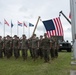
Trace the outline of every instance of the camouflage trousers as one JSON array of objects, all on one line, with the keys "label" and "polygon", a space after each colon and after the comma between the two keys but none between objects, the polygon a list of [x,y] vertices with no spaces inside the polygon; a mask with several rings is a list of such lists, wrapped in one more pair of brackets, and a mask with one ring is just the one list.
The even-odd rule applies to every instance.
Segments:
[{"label": "camouflage trousers", "polygon": [[39,58],[39,55],[42,60],[43,56],[43,49],[41,48],[39,48],[37,53]]},{"label": "camouflage trousers", "polygon": [[0,58],[4,57],[3,56],[3,51],[4,50],[0,49]]},{"label": "camouflage trousers", "polygon": [[33,52],[31,47],[29,47],[30,54],[33,59],[33,53],[31,52]]},{"label": "camouflage trousers", "polygon": [[7,48],[5,48],[5,53],[7,58],[10,58],[11,56],[11,49]]},{"label": "camouflage trousers", "polygon": [[55,57],[55,49],[51,48],[53,49],[50,49],[50,54],[52,59],[56,58]]},{"label": "camouflage trousers", "polygon": [[34,61],[36,60],[38,56],[37,53],[38,49],[36,48],[32,48],[32,53]]},{"label": "camouflage trousers", "polygon": [[20,53],[18,48],[14,48],[14,55],[16,59],[20,56]]},{"label": "camouflage trousers", "polygon": [[55,49],[55,56],[57,59],[58,55],[58,49]]},{"label": "camouflage trousers", "polygon": [[28,53],[27,54],[28,49],[22,49],[22,54],[23,60],[27,59]]},{"label": "camouflage trousers", "polygon": [[4,47],[3,51],[4,57],[6,56],[5,49]]},{"label": "camouflage trousers", "polygon": [[49,49],[43,49],[43,55],[45,62],[48,62],[50,60],[49,55]]}]

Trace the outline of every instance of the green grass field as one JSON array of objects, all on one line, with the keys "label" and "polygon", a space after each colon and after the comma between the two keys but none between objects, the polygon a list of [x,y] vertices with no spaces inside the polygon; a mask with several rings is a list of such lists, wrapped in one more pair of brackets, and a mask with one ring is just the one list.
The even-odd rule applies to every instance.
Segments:
[{"label": "green grass field", "polygon": [[70,75],[70,70],[72,69],[76,69],[76,67],[75,66],[71,66],[70,62],[71,64],[71,53],[65,52],[59,52],[59,57],[58,58],[54,60],[50,60],[50,63],[44,63],[44,60],[39,58],[39,60],[38,58],[35,62],[30,58],[32,57],[27,57],[29,58],[25,61],[22,60],[22,57],[18,58],[20,59],[15,60],[15,59],[16,58],[12,57],[9,59],[6,58],[0,59],[0,75]]}]

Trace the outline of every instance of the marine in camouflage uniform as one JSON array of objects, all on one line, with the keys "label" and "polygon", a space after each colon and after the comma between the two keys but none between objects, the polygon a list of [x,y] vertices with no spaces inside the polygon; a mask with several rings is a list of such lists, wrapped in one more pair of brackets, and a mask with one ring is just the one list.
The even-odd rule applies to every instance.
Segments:
[{"label": "marine in camouflage uniform", "polygon": [[19,57],[20,55],[21,43],[20,45],[21,41],[19,37],[17,37],[18,43],[18,53]]},{"label": "marine in camouflage uniform", "polygon": [[47,38],[47,34],[45,32],[44,37],[42,41],[42,44],[43,54],[45,62],[48,62],[50,60],[49,57],[50,44],[50,39]]},{"label": "marine in camouflage uniform", "polygon": [[11,57],[13,54],[13,39],[14,38],[10,37],[10,51]]},{"label": "marine in camouflage uniform", "polygon": [[19,57],[19,41],[16,34],[15,36],[14,34],[13,45],[14,55],[16,59]]},{"label": "marine in camouflage uniform", "polygon": [[55,58],[59,57],[58,56],[58,54],[59,44],[57,38],[55,38]]},{"label": "marine in camouflage uniform", "polygon": [[10,54],[11,50],[11,46],[10,41],[10,37],[11,36],[7,35],[7,39],[5,41],[5,53],[7,58],[10,58],[11,56],[11,52]]},{"label": "marine in camouflage uniform", "polygon": [[0,58],[4,57],[3,56],[3,45],[2,36],[0,36]]},{"label": "marine in camouflage uniform", "polygon": [[6,56],[5,49],[5,43],[6,37],[4,37],[3,40],[3,52],[4,56]]},{"label": "marine in camouflage uniform", "polygon": [[43,57],[43,53],[42,44],[41,45],[43,38],[43,36],[41,34],[39,41],[39,47],[38,54],[42,60]]},{"label": "marine in camouflage uniform", "polygon": [[[22,38],[23,37],[19,38],[19,52],[21,51],[22,42]],[[20,54],[21,53],[19,53],[19,54]]]},{"label": "marine in camouflage uniform", "polygon": [[53,60],[55,57],[55,40],[52,36],[51,38],[50,43],[50,49],[51,59]]},{"label": "marine in camouflage uniform", "polygon": [[30,54],[33,59],[33,55],[32,46],[32,38],[31,38],[29,39],[28,40],[28,46],[30,53]]},{"label": "marine in camouflage uniform", "polygon": [[28,56],[27,52],[28,48],[28,40],[27,40],[25,35],[21,36],[23,37],[22,40],[22,44],[21,48],[22,50],[22,54],[23,60],[27,59],[27,54]]},{"label": "marine in camouflage uniform", "polygon": [[32,38],[32,54],[35,62],[36,58],[37,60],[38,54],[37,56],[38,48],[38,39],[36,38],[36,34],[34,34]]}]

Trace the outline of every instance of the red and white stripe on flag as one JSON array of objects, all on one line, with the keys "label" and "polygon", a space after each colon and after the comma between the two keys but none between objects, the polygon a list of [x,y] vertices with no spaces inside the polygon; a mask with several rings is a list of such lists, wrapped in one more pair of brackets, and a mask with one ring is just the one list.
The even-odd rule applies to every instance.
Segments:
[{"label": "red and white stripe on flag", "polygon": [[49,39],[51,36],[64,36],[62,24],[60,18],[61,17],[56,17],[58,18],[54,18],[53,20],[55,28],[55,30],[49,31],[47,31],[47,35]]}]

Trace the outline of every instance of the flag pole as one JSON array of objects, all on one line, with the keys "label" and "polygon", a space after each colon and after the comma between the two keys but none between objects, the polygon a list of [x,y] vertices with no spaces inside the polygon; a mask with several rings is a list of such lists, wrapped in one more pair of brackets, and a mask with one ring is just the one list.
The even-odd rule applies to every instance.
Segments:
[{"label": "flag pole", "polygon": [[24,21],[23,23],[23,35],[24,33]]},{"label": "flag pole", "polygon": [[18,27],[18,23],[17,26],[17,37],[19,33],[18,30],[19,30]]},{"label": "flag pole", "polygon": [[28,25],[28,38],[30,38],[30,27]]},{"label": "flag pole", "polygon": [[29,39],[30,37],[30,27],[28,27],[29,29],[28,33],[29,31]]},{"label": "flag pole", "polygon": [[40,17],[41,16],[39,16],[34,29],[32,36],[33,36],[37,27]]},{"label": "flag pole", "polygon": [[4,33],[3,35],[5,38],[5,20],[4,23],[4,31],[3,29]]},{"label": "flag pole", "polygon": [[11,28],[11,38],[12,36],[12,26]]},{"label": "flag pole", "polygon": [[[59,12],[59,18],[60,20],[60,16],[61,16]],[[64,33],[62,37],[63,37],[64,40]]]},{"label": "flag pole", "polygon": [[11,38],[12,36],[12,19],[11,21]]}]

